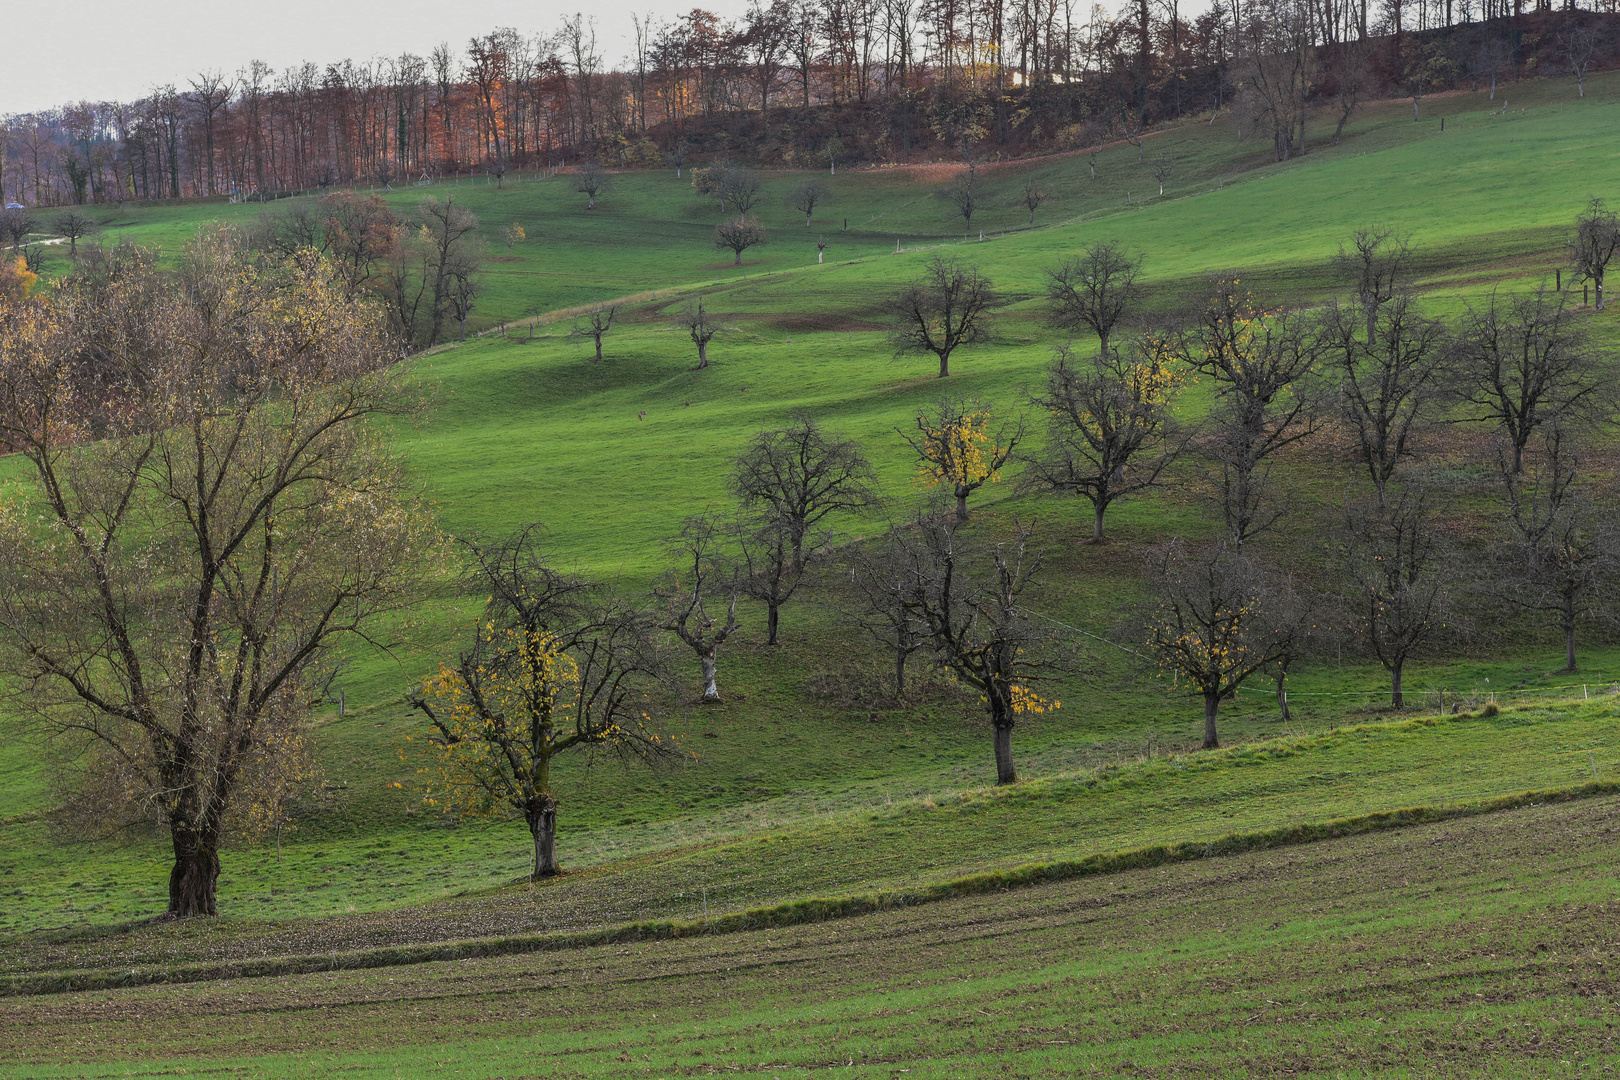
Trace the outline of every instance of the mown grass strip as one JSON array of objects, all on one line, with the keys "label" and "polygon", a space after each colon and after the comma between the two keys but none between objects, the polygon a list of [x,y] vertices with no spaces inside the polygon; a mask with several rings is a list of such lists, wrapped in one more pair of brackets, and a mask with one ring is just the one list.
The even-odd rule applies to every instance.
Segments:
[{"label": "mown grass strip", "polygon": [[1620,782],[1591,782],[1581,785],[1529,791],[1470,802],[1408,807],[1312,823],[1299,823],[1203,841],[1155,845],[971,875],[919,888],[828,898],[810,898],[703,919],[645,921],[593,931],[474,939],[419,945],[174,966],[37,973],[0,980],[0,996],[27,996],[151,985],[284,976],[462,960],[803,925],[980,894],[1283,847],[1464,818],[1530,806],[1572,801],[1620,793]]}]

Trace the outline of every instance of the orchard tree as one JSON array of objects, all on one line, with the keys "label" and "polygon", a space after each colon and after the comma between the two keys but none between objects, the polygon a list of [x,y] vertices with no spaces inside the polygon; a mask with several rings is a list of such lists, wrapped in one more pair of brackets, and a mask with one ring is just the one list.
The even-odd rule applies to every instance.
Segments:
[{"label": "orchard tree", "polygon": [[1376,336],[1376,321],[1383,305],[1396,297],[1406,287],[1403,278],[1408,274],[1411,251],[1407,237],[1387,227],[1357,229],[1352,235],[1348,250],[1342,243],[1334,264],[1352,286],[1361,312],[1366,321],[1366,340],[1370,345]]},{"label": "orchard tree", "polygon": [[982,403],[942,399],[933,412],[919,412],[915,419],[916,435],[896,429],[917,454],[922,482],[948,489],[955,500],[955,514],[958,521],[968,521],[967,498],[986,484],[998,481],[1003,468],[1012,457],[1025,434],[1023,419],[991,429],[992,409]]},{"label": "orchard tree", "polygon": [[290,262],[266,266],[251,256],[238,233],[223,228],[204,232],[187,248],[176,276],[158,272],[150,255],[122,246],[62,281],[50,300],[8,305],[0,315],[0,439],[15,455],[22,487],[0,515],[0,653],[14,709],[33,716],[73,817],[106,830],[156,824],[173,845],[167,911],[173,917],[215,915],[221,846],[286,772],[284,755],[299,753],[346,640],[386,641],[388,619],[424,597],[438,532],[377,421],[411,411],[415,396],[377,313],[349,297],[329,265],[309,251]]},{"label": "orchard tree", "polygon": [[896,700],[905,698],[907,661],[915,654],[929,648],[930,641],[925,624],[910,600],[913,583],[908,560],[911,549],[907,525],[891,525],[881,541],[849,546],[847,572],[857,598],[857,605],[844,613],[893,658]]},{"label": "orchard tree", "polygon": [[594,210],[597,198],[610,192],[613,185],[612,175],[596,163],[586,163],[575,175],[573,181],[573,190],[587,196],[588,201],[587,210]]},{"label": "orchard tree", "polygon": [[790,194],[789,204],[792,208],[805,215],[806,229],[810,227],[816,206],[824,204],[830,197],[826,183],[818,178],[810,178],[797,183]]},{"label": "orchard tree", "polygon": [[589,309],[585,315],[585,324],[575,327],[574,334],[578,337],[589,337],[593,341],[595,353],[594,359],[597,363],[603,361],[603,338],[610,332],[618,309],[618,305],[598,305]]},{"label": "orchard tree", "polygon": [[1604,284],[1607,267],[1620,249],[1620,216],[1606,208],[1604,201],[1595,197],[1577,218],[1574,234],[1568,240],[1569,254],[1579,279],[1590,280],[1594,286],[1596,311],[1604,310]]},{"label": "orchard tree", "polygon": [[701,300],[692,305],[688,305],[681,313],[679,323],[687,331],[698,352],[699,358],[698,371],[708,367],[707,345],[722,328],[707,313]]},{"label": "orchard tree", "polygon": [[608,596],[602,586],[554,571],[539,548],[539,526],[528,525],[500,544],[468,543],[476,589],[489,597],[464,652],[413,691],[409,701],[428,721],[417,756],[426,779],[424,800],[445,812],[475,817],[515,814],[524,818],[532,840],[531,881],[560,873],[556,847],[557,800],[553,786],[552,763],[562,755],[605,751],[648,762],[677,753],[675,743],[655,726],[654,716],[662,695],[663,664],[651,638],[652,625],[647,616]]},{"label": "orchard tree", "polygon": [[1108,507],[1118,499],[1156,486],[1163,471],[1178,457],[1182,446],[1172,415],[1174,400],[1185,379],[1148,340],[1133,343],[1128,349],[1078,361],[1068,346],[1059,346],[1048,372],[1045,392],[1031,397],[1031,404],[1048,416],[1048,438],[1043,452],[1026,458],[1025,485],[1051,491],[1081,495],[1091,503],[1094,513],[1093,542],[1104,541],[1104,520]]},{"label": "orchard tree", "polygon": [[734,254],[734,265],[740,265],[743,252],[749,248],[767,243],[766,229],[756,220],[741,218],[722,222],[716,226],[713,235],[714,243],[717,248],[733,250]]},{"label": "orchard tree", "polygon": [[[718,520],[708,515],[696,515],[685,519],[680,536],[670,543],[670,556],[674,565],[653,593],[663,612],[659,628],[672,633],[693,652],[701,664],[702,703],[718,703],[721,699],[716,678],[720,649],[740,627],[735,611],[741,590],[735,565],[722,549],[727,531]],[[713,613],[724,610],[723,618]]]},{"label": "orchard tree", "polygon": [[1248,539],[1274,525],[1281,512],[1270,504],[1269,477],[1275,455],[1288,446],[1314,433],[1318,419],[1316,376],[1322,345],[1310,322],[1300,314],[1266,309],[1235,279],[1219,278],[1211,296],[1188,330],[1165,340],[1162,347],[1196,373],[1211,380],[1216,400],[1202,448],[1213,467],[1212,483],[1230,542],[1240,552]]},{"label": "orchard tree", "polygon": [[1033,173],[1027,173],[1024,178],[1022,190],[1022,201],[1029,214],[1029,224],[1033,226],[1036,211],[1048,198],[1047,192],[1040,187]]},{"label": "orchard tree", "polygon": [[957,215],[964,219],[965,236],[970,227],[973,214],[984,204],[986,197],[976,164],[970,162],[966,167],[961,170],[941,192],[942,197],[955,207]]},{"label": "orchard tree", "polygon": [[1137,281],[1141,270],[1141,257],[1130,258],[1116,241],[1089,244],[1081,254],[1066,261],[1047,273],[1048,318],[1053,325],[1072,334],[1088,329],[1099,337],[1099,355],[1107,356],[1112,334],[1121,321],[1140,301],[1141,291]]},{"label": "orchard tree", "polygon": [[1453,574],[1447,545],[1428,497],[1422,491],[1408,490],[1382,507],[1347,507],[1338,536],[1342,601],[1349,614],[1351,626],[1391,677],[1391,707],[1404,708],[1403,667],[1441,632],[1452,601]]},{"label": "orchard tree", "polygon": [[1422,315],[1412,294],[1403,292],[1378,306],[1371,316],[1372,332],[1365,340],[1359,336],[1367,317],[1359,300],[1330,303],[1322,317],[1323,365],[1336,375],[1336,402],[1341,420],[1355,436],[1357,455],[1365,463],[1380,506],[1398,467],[1414,453],[1410,439],[1435,418],[1443,386],[1444,365],[1450,341],[1443,323]]},{"label": "orchard tree", "polygon": [[77,254],[76,247],[77,241],[92,232],[96,226],[94,220],[78,209],[70,208],[53,217],[52,228],[58,235],[68,240],[70,247],[70,258],[76,258]]},{"label": "orchard tree", "polygon": [[735,211],[739,219],[746,219],[750,211],[757,205],[762,194],[762,181],[759,173],[754,170],[732,167],[725,167],[719,171],[717,178],[720,198],[723,204],[728,205]]},{"label": "orchard tree", "polygon": [[743,512],[739,535],[745,563],[745,587],[768,606],[767,645],[777,645],[779,610],[802,582],[810,562],[828,548],[827,520],[836,514],[865,515],[882,505],[873,469],[855,442],[827,433],[807,413],[796,413],[786,427],[761,431],[735,463],[729,484]]},{"label": "orchard tree", "polygon": [[1557,420],[1568,424],[1580,419],[1607,418],[1615,397],[1603,357],[1569,315],[1563,296],[1543,287],[1530,294],[1504,298],[1495,292],[1484,309],[1469,309],[1457,334],[1450,374],[1452,387],[1462,402],[1478,409],[1477,421],[1496,424],[1510,448],[1513,472],[1521,469],[1524,449],[1540,426]]},{"label": "orchard tree", "polygon": [[888,304],[889,314],[899,324],[891,336],[897,355],[929,353],[939,358],[939,378],[949,377],[949,359],[956,348],[981,342],[987,338],[988,312],[997,299],[989,280],[974,267],[964,265],[957,260],[935,255],[926,266],[922,278],[907,285],[891,298]]},{"label": "orchard tree", "polygon": [[1584,476],[1573,433],[1556,421],[1543,427],[1539,452],[1521,472],[1512,471],[1507,453],[1498,458],[1506,513],[1502,520],[1504,548],[1493,592],[1518,607],[1549,619],[1563,636],[1567,674],[1577,671],[1577,630],[1593,617],[1613,622],[1617,597],[1615,586],[1620,577],[1620,529],[1616,525],[1613,492],[1598,489]]},{"label": "orchard tree", "polygon": [[1220,700],[1234,695],[1249,678],[1278,664],[1294,646],[1296,636],[1291,615],[1298,608],[1288,600],[1286,586],[1253,559],[1223,543],[1198,551],[1173,540],[1153,554],[1149,570],[1161,585],[1148,611],[1145,643],[1161,669],[1178,682],[1185,681],[1204,701],[1203,749],[1218,748],[1218,711]]},{"label": "orchard tree", "polygon": [[991,722],[998,784],[1011,784],[1018,779],[1012,756],[1011,733],[1019,718],[1047,713],[1060,707],[1060,702],[1039,697],[1032,686],[1054,670],[1044,652],[1051,635],[1036,624],[1019,602],[1037,576],[1042,560],[1032,545],[1032,528],[1015,522],[1012,538],[989,545],[973,540],[958,517],[931,507],[920,513],[903,535],[899,558],[905,593],[903,604],[917,621],[939,665],[966,686],[978,692]]}]

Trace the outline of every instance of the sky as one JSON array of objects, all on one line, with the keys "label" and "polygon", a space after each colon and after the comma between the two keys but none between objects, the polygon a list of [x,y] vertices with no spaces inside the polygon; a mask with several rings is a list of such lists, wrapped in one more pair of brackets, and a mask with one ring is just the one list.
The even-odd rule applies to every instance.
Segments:
[{"label": "sky", "polygon": [[[308,60],[318,64],[412,52],[424,54],[443,40],[460,52],[469,38],[509,25],[526,35],[555,29],[565,15],[581,10],[596,17],[600,50],[611,63],[631,53],[631,10],[667,19],[690,8],[700,0],[638,0],[634,3],[538,3],[533,0],[453,0],[449,4],[417,0],[391,0],[386,5],[345,0],[276,0],[258,5],[205,0],[79,0],[68,9],[37,1],[0,4],[0,32],[10,44],[0,62],[0,115],[48,109],[76,100],[133,100],[154,86],[171,83],[184,90],[187,77],[207,69],[233,73],[258,58],[277,70]],[[746,0],[703,0],[701,7],[729,19],[745,11]]]}]

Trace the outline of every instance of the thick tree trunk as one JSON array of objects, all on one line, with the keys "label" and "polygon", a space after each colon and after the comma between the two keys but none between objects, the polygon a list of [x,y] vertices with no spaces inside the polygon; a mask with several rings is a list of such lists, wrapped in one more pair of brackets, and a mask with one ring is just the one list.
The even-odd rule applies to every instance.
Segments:
[{"label": "thick tree trunk", "polygon": [[905,668],[908,655],[906,648],[901,647],[896,649],[895,664],[895,683],[897,699],[903,698],[905,691]]},{"label": "thick tree trunk", "polygon": [[1102,504],[1097,504],[1094,508],[1094,528],[1093,539],[1095,543],[1102,543],[1105,538],[1104,526],[1105,508]]},{"label": "thick tree trunk", "polygon": [[1595,295],[1595,306],[1597,311],[1604,311],[1604,288],[1603,275],[1599,273],[1593,276]]},{"label": "thick tree trunk", "polygon": [[602,341],[601,336],[597,335],[594,340],[595,346],[595,359],[598,363],[603,360]]},{"label": "thick tree trunk", "polygon": [[720,698],[716,680],[717,666],[717,656],[711,652],[701,658],[703,689],[702,700],[706,702],[719,702]]},{"label": "thick tree trunk", "polygon": [[940,363],[939,378],[949,377],[949,370],[948,366],[949,352],[939,354]]},{"label": "thick tree trunk", "polygon": [[698,366],[701,369],[706,367],[708,363],[706,352],[706,342],[699,342],[698,347],[700,362]]},{"label": "thick tree trunk", "polygon": [[1391,703],[1393,708],[1398,709],[1404,708],[1404,698],[1402,686],[1403,677],[1402,664],[1397,664],[1391,670],[1392,687],[1391,694]]},{"label": "thick tree trunk", "polygon": [[1205,693],[1204,698],[1204,729],[1203,750],[1219,748],[1217,721],[1218,704],[1220,695],[1216,693]]},{"label": "thick tree trunk", "polygon": [[773,646],[778,644],[779,604],[772,603],[768,605],[767,620],[767,645]]},{"label": "thick tree trunk", "polygon": [[967,498],[968,492],[958,486],[956,492],[956,518],[960,521],[965,521],[969,520],[969,513],[967,507]]},{"label": "thick tree trunk", "polygon": [[734,265],[740,265],[742,252],[741,249],[738,249],[735,254]]},{"label": "thick tree trunk", "polygon": [[997,723],[994,729],[994,742],[998,784],[1004,785],[1017,782],[1017,777],[1013,762],[1011,747],[1011,735],[1012,727],[1010,723]]},{"label": "thick tree trunk", "polygon": [[533,841],[533,859],[531,880],[538,881],[543,878],[557,875],[561,872],[556,853],[556,801],[548,796],[542,796],[543,803],[527,817]]},{"label": "thick tree trunk", "polygon": [[216,893],[220,867],[216,844],[190,834],[177,832],[173,838],[174,864],[171,870],[168,913],[171,917],[182,918],[217,915]]}]

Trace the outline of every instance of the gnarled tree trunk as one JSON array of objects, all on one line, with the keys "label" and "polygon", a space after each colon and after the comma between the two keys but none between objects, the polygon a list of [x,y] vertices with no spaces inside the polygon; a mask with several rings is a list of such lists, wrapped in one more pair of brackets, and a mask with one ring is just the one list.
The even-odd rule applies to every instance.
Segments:
[{"label": "gnarled tree trunk", "polygon": [[997,721],[994,728],[994,744],[998,784],[1004,785],[1014,783],[1018,780],[1012,757],[1011,744],[1012,723],[1010,717],[1005,722]]},{"label": "gnarled tree trunk", "polygon": [[1404,698],[1402,686],[1402,663],[1397,663],[1391,669],[1392,688],[1391,693],[1391,704],[1394,709],[1404,709]]},{"label": "gnarled tree trunk", "polygon": [[1220,694],[1207,692],[1204,695],[1204,730],[1203,749],[1215,749],[1219,747],[1217,722],[1217,717]]},{"label": "gnarled tree trunk", "polygon": [[702,698],[703,702],[720,702],[720,696],[718,691],[716,678],[717,668],[717,658],[715,653],[712,651],[700,658],[701,662],[703,687]]},{"label": "gnarled tree trunk", "polygon": [[526,816],[533,840],[533,862],[531,880],[538,881],[543,878],[557,875],[561,872],[556,853],[556,821],[557,805],[555,799],[542,794]]},{"label": "gnarled tree trunk", "polygon": [[200,835],[192,831],[177,828],[172,830],[174,861],[170,876],[168,914],[175,919],[217,915],[216,895],[220,866],[217,850],[218,838]]}]

